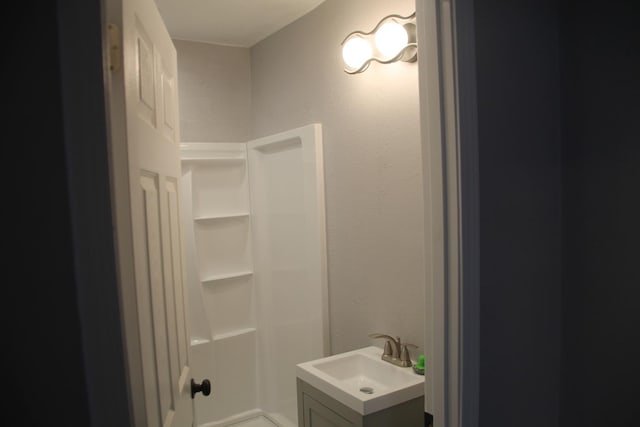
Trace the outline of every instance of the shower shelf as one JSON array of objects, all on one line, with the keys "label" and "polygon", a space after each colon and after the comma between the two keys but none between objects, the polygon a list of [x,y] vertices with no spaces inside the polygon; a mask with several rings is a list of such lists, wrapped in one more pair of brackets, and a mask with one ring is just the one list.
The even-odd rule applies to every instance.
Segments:
[{"label": "shower shelf", "polygon": [[214,341],[218,341],[226,339],[231,338],[245,334],[251,333],[255,333],[256,332],[256,328],[246,328],[242,329],[238,329],[230,331],[225,333],[219,334],[214,335],[213,338]]},{"label": "shower shelf", "polygon": [[242,277],[250,276],[254,273],[248,270],[244,271],[237,272],[218,275],[212,276],[201,280],[202,284],[213,284],[213,283],[229,279],[241,278]]},{"label": "shower shelf", "polygon": [[181,152],[181,160],[184,162],[237,162],[241,163],[246,162],[246,144],[240,143],[207,143],[189,142],[180,144]]},{"label": "shower shelf", "polygon": [[202,222],[215,220],[219,220],[237,218],[247,217],[251,215],[247,212],[241,212],[237,213],[223,214],[218,215],[202,216],[194,218],[194,221],[198,222]]},{"label": "shower shelf", "polygon": [[210,340],[205,338],[193,337],[195,338],[191,338],[191,346],[206,344],[210,342]]},{"label": "shower shelf", "polygon": [[209,158],[205,157],[201,158],[194,157],[186,158],[181,158],[182,162],[189,163],[212,163],[217,162],[242,163],[246,162],[246,158],[242,157],[241,158],[239,154],[236,158],[235,156]]}]

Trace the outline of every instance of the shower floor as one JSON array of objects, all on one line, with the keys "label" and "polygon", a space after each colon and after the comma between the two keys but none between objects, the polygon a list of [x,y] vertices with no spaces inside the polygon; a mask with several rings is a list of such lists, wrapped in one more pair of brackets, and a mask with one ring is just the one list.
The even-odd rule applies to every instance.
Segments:
[{"label": "shower floor", "polygon": [[259,416],[248,420],[246,420],[228,425],[230,427],[279,427],[270,421],[270,420],[263,416]]}]

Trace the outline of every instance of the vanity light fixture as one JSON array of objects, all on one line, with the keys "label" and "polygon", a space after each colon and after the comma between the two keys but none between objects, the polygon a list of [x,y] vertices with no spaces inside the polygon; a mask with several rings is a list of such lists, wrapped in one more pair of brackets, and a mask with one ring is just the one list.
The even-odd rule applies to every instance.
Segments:
[{"label": "vanity light fixture", "polygon": [[405,17],[398,15],[389,15],[381,19],[371,32],[355,31],[347,35],[342,42],[342,55],[345,66],[344,71],[349,74],[356,74],[365,71],[373,61],[384,64],[400,61],[413,62],[417,61],[417,48],[415,16],[415,12]]}]

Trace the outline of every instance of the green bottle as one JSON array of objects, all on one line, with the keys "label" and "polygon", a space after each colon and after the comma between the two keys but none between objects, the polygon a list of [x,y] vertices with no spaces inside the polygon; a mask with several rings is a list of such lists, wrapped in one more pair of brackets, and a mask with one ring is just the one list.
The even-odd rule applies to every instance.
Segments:
[{"label": "green bottle", "polygon": [[425,367],[424,362],[424,356],[425,355],[421,354],[418,359],[418,361],[413,367],[415,372],[421,375],[424,375],[424,371]]}]

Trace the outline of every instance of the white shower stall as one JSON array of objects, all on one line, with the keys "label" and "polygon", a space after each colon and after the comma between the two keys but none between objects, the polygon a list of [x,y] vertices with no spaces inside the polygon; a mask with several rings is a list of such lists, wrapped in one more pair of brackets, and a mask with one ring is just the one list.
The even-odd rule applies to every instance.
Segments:
[{"label": "white shower stall", "polygon": [[295,364],[329,355],[329,339],[322,131],[320,123],[306,126],[244,143],[216,143],[198,142],[181,144],[183,218],[189,303],[193,377],[210,379],[213,393],[207,397],[198,394],[195,399],[195,424],[202,427],[226,426],[249,427],[268,426],[297,427],[296,385]]}]

